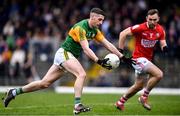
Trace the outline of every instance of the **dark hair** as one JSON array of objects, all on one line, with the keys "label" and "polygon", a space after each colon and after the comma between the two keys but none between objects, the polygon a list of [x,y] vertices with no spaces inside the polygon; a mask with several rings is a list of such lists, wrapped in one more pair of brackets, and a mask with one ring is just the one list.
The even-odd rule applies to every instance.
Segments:
[{"label": "dark hair", "polygon": [[147,12],[147,16],[150,15],[152,15],[157,14],[159,17],[159,11],[156,9],[151,9]]},{"label": "dark hair", "polygon": [[105,16],[105,13],[102,9],[98,8],[92,8],[90,12],[90,13],[94,13],[101,14],[101,15]]}]

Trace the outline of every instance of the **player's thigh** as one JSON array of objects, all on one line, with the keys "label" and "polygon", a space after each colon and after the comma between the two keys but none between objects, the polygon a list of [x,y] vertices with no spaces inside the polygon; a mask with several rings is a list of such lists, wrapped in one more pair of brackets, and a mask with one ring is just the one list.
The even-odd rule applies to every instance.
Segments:
[{"label": "player's thigh", "polygon": [[77,77],[82,76],[82,77],[85,76],[86,73],[85,72],[82,66],[79,62],[74,56],[72,53],[67,51],[62,48],[59,48],[56,53],[55,56],[54,61],[54,65],[59,66],[60,69],[64,69],[73,74]]},{"label": "player's thigh", "polygon": [[163,76],[163,72],[155,65],[152,63],[149,65],[148,66],[146,70],[147,73],[150,74],[150,77],[153,77],[151,76],[156,77],[162,77]]},{"label": "player's thigh", "polygon": [[43,77],[42,81],[49,82],[47,83],[52,83],[61,77],[63,73],[63,70],[62,70],[57,66],[53,64],[49,69],[45,76]]},{"label": "player's thigh", "polygon": [[75,59],[70,59],[66,61],[63,63],[62,64],[63,67],[69,72],[73,74],[77,77],[81,76],[79,75],[86,76],[85,70],[84,69],[78,60],[74,58]]}]

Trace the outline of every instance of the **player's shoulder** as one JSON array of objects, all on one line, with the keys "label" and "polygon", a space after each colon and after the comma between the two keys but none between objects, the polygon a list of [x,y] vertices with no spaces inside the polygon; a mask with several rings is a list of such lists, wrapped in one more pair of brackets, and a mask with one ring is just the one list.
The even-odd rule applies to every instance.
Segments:
[{"label": "player's shoulder", "polygon": [[82,20],[76,23],[73,27],[78,27],[83,28],[87,27],[88,23],[87,19],[83,19],[85,20]]},{"label": "player's shoulder", "polygon": [[147,22],[142,22],[144,23],[139,24],[141,28],[147,28]]},{"label": "player's shoulder", "polygon": [[90,28],[88,23],[88,19],[83,19],[85,20],[82,20],[75,24],[74,27],[77,27],[82,29],[86,31],[88,31],[92,30],[96,32],[100,29],[96,28]]},{"label": "player's shoulder", "polygon": [[163,26],[159,24],[157,24],[157,29],[164,30]]},{"label": "player's shoulder", "polygon": [[164,29],[162,25],[158,24],[157,24],[156,28],[157,26],[156,30],[160,32],[164,33],[165,30]]},{"label": "player's shoulder", "polygon": [[131,30],[140,29],[145,29],[146,28],[146,24],[144,23],[139,23],[141,24],[137,24],[131,27]]}]

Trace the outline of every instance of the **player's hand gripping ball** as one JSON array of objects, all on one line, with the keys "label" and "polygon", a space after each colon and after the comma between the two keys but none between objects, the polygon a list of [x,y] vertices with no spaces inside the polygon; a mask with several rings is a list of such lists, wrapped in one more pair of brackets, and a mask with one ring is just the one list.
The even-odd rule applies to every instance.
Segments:
[{"label": "player's hand gripping ball", "polygon": [[107,64],[111,65],[112,67],[112,69],[114,69],[118,67],[120,63],[120,61],[119,57],[115,54],[110,53],[106,55],[104,59],[108,58],[109,60],[108,59]]}]

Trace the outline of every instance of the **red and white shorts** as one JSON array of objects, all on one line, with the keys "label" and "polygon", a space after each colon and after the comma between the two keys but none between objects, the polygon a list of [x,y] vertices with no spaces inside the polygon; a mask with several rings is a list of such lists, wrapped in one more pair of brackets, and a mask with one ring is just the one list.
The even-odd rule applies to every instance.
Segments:
[{"label": "red and white shorts", "polygon": [[142,74],[146,74],[147,69],[152,65],[152,62],[147,59],[148,58],[143,57],[139,57],[139,58],[132,59],[136,61],[136,65],[132,64],[132,65],[135,70],[135,74],[138,75]]}]

